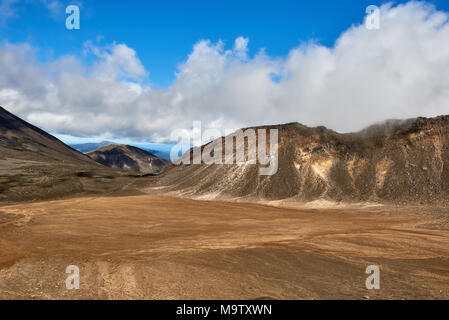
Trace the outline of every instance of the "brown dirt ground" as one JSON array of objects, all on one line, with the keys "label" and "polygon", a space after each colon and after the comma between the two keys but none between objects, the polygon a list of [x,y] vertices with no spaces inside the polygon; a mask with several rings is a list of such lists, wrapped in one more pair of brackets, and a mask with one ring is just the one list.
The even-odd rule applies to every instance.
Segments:
[{"label": "brown dirt ground", "polygon": [[[449,238],[448,215],[444,213],[425,213],[414,210],[383,207],[372,209],[291,209],[244,203],[216,202],[174,198],[156,195],[86,198],[18,204],[0,207],[0,299],[257,299],[262,298],[285,299],[363,299],[366,295],[371,299],[449,299]],[[366,290],[365,285],[365,268],[372,264],[379,265],[381,270],[380,290]],[[76,265],[80,267],[81,285],[80,290],[66,290],[65,285],[67,265]]]}]

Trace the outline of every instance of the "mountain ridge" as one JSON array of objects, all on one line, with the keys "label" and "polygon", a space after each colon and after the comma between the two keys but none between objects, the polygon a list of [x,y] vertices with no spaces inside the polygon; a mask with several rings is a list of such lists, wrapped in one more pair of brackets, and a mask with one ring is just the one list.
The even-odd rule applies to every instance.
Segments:
[{"label": "mountain ridge", "polygon": [[[282,200],[289,199],[293,201],[306,202],[321,200],[337,202],[368,202],[410,204],[429,204],[448,205],[449,193],[449,115],[430,118],[421,117],[403,120],[391,120],[375,124],[355,133],[339,133],[321,126],[313,128],[297,123],[289,123],[285,125],[259,126],[250,128],[279,129],[279,165],[278,172],[272,176],[259,176],[258,171],[259,164],[228,165],[208,164],[195,165],[182,164],[169,171],[161,179],[158,185],[166,190],[186,196],[213,199]],[[213,142],[218,143],[225,138],[221,137]],[[182,157],[192,155],[192,149]]]}]

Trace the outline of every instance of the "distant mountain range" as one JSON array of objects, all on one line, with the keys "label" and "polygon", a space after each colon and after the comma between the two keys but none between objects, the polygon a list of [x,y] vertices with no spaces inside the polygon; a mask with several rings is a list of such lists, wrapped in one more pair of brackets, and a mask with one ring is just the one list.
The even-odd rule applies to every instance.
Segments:
[{"label": "distant mountain range", "polygon": [[96,143],[91,143],[73,144],[69,144],[69,146],[83,153],[85,153],[98,149],[98,148],[110,145],[115,144],[115,142],[107,141],[104,141]]},{"label": "distant mountain range", "polygon": [[[167,161],[170,161],[170,153],[171,149],[175,144],[168,144],[146,143],[148,144],[142,143],[137,144],[129,144],[132,146],[139,148]],[[110,141],[100,141],[102,142],[94,143],[70,144],[69,146],[81,152],[85,153],[93,151],[99,148],[111,145],[118,145],[118,143]]]}]

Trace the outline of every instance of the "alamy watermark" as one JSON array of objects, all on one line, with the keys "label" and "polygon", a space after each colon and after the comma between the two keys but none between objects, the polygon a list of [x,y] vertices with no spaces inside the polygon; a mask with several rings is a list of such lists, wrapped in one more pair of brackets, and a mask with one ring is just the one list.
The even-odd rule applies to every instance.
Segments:
[{"label": "alamy watermark", "polygon": [[80,28],[80,10],[78,6],[76,5],[70,5],[66,7],[66,14],[70,14],[69,15],[66,19],[66,28],[69,30],[79,30]]},{"label": "alamy watermark", "polygon": [[224,165],[234,164],[238,165],[249,164],[259,164],[259,175],[273,175],[277,173],[278,167],[278,139],[279,141],[278,129],[262,129],[264,128],[255,129],[251,128],[244,130],[225,129],[223,132],[217,129],[208,129],[203,132],[200,121],[194,121],[192,131],[178,129],[172,132],[170,137],[172,141],[179,141],[172,149],[170,155],[170,160],[176,164],[219,164]]},{"label": "alamy watermark", "polygon": [[68,290],[79,289],[80,289],[80,271],[78,266],[74,265],[68,265],[66,269],[66,274],[70,274],[66,279],[66,287]]},{"label": "alamy watermark", "polygon": [[365,25],[368,30],[379,30],[380,28],[380,8],[374,5],[371,5],[366,8],[366,13],[367,15],[365,19]]},{"label": "alamy watermark", "polygon": [[368,290],[374,290],[372,289],[379,290],[380,288],[380,270],[379,266],[375,265],[371,265],[366,268],[365,273],[369,275],[365,281],[365,285]]}]

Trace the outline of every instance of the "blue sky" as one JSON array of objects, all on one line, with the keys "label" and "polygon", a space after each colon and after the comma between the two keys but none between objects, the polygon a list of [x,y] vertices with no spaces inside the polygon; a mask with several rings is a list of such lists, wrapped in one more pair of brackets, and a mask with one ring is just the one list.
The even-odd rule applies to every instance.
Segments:
[{"label": "blue sky", "polygon": [[[15,16],[10,18],[0,29],[0,39],[4,42],[20,43],[27,42],[39,49],[39,59],[48,60],[66,54],[77,55],[82,58],[83,43],[100,39],[102,43],[125,43],[136,51],[141,61],[150,74],[149,80],[153,87],[167,87],[173,82],[177,65],[183,62],[191,51],[193,44],[202,39],[214,41],[222,40],[230,46],[236,37],[243,36],[250,39],[250,55],[255,53],[261,48],[265,48],[269,56],[284,56],[299,43],[312,39],[331,47],[340,34],[354,23],[362,23],[366,6],[371,4],[380,5],[386,1],[345,0],[341,1],[326,0],[318,1],[281,0],[271,1],[202,0],[194,1],[175,0],[157,1],[128,0],[124,1],[85,0],[81,1],[61,1],[54,11],[46,9],[41,0],[22,0],[14,4]],[[74,31],[65,30],[65,6],[74,3],[81,7],[81,29]],[[449,11],[449,2],[442,0],[429,1],[439,9]],[[393,3],[402,3],[407,1],[396,1]]]},{"label": "blue sky", "polygon": [[[194,122],[200,121],[203,130],[215,130],[215,134],[222,135],[228,130],[258,125],[297,122],[310,126],[323,125],[339,132],[358,131],[371,124],[393,118],[400,119],[422,116],[435,116],[449,113],[449,2],[445,0],[380,2],[359,0],[333,1],[209,1],[0,0],[0,105],[33,124],[70,142],[110,140],[139,143],[171,143],[178,140],[172,134],[191,130]],[[67,30],[65,7],[70,4],[79,5],[81,15],[81,30]],[[367,5],[380,6],[380,29],[371,30],[364,25]]]}]

